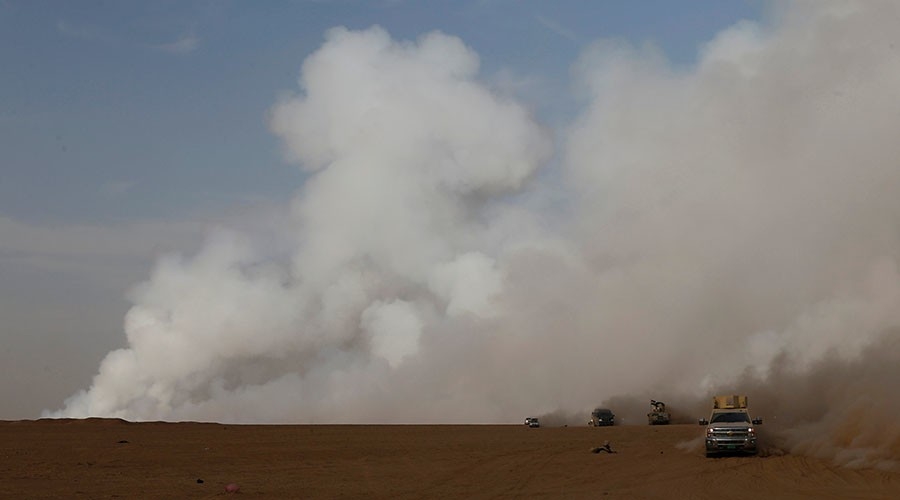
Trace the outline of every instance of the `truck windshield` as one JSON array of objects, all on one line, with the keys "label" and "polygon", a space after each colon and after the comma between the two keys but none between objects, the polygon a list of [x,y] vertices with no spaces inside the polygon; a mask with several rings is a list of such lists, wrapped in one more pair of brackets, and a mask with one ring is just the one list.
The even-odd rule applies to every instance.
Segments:
[{"label": "truck windshield", "polygon": [[747,413],[739,412],[732,412],[730,413],[718,413],[712,416],[710,423],[740,422],[744,422],[749,423],[750,421],[749,417]]}]

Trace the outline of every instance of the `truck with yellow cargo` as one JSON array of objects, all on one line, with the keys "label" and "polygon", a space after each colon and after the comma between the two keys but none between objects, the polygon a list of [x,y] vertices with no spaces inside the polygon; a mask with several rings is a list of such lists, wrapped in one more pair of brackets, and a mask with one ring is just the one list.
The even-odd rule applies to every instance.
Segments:
[{"label": "truck with yellow cargo", "polygon": [[719,395],[712,398],[712,409],[709,419],[700,419],[698,424],[706,426],[705,437],[705,447],[707,457],[713,456],[724,453],[735,453],[754,454],[758,452],[757,426],[762,424],[762,419],[751,417],[748,408],[748,399],[746,395]]}]

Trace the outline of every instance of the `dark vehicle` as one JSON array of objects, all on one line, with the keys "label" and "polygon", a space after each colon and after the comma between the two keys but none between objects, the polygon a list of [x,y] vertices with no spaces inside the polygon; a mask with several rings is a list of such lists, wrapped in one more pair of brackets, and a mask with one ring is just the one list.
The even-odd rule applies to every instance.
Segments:
[{"label": "dark vehicle", "polygon": [[538,418],[536,417],[531,417],[528,422],[528,427],[533,428],[539,428],[541,425]]},{"label": "dark vehicle", "polygon": [[603,408],[597,408],[592,411],[590,420],[588,423],[589,426],[611,426],[615,424],[615,415],[611,410]]}]

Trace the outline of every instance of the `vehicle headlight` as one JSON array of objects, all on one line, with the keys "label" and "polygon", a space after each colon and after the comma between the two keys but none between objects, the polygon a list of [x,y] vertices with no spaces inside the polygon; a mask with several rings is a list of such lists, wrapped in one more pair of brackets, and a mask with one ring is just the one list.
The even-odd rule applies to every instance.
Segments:
[{"label": "vehicle headlight", "polygon": [[710,436],[714,434],[714,430],[712,428],[708,428],[706,431],[707,436]]},{"label": "vehicle headlight", "polygon": [[754,434],[755,436],[755,429],[753,427],[749,427],[747,430],[749,435],[753,436]]}]

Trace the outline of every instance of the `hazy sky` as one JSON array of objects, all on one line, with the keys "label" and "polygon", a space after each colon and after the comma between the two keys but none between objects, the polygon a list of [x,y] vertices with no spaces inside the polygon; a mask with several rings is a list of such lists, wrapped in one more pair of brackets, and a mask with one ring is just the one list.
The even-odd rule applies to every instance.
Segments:
[{"label": "hazy sky", "polygon": [[618,39],[638,47],[651,45],[676,68],[696,65],[699,49],[720,31],[744,19],[758,20],[766,7],[757,1],[515,1],[509,0],[437,1],[163,1],[141,2],[3,0],[0,4],[0,284],[0,362],[5,375],[0,382],[0,418],[35,418],[89,384],[106,352],[125,346],[124,319],[131,287],[148,278],[156,260],[170,251],[193,255],[212,227],[225,226],[251,232],[260,230],[260,220],[275,221],[308,174],[285,159],[283,142],[271,130],[269,115],[280,98],[297,92],[302,62],[323,45],[327,30],[338,26],[361,31],[379,25],[396,41],[413,41],[436,30],[460,39],[481,61],[473,79],[512,95],[551,129],[572,121],[580,109],[570,72],[583,50],[598,40]]}]

